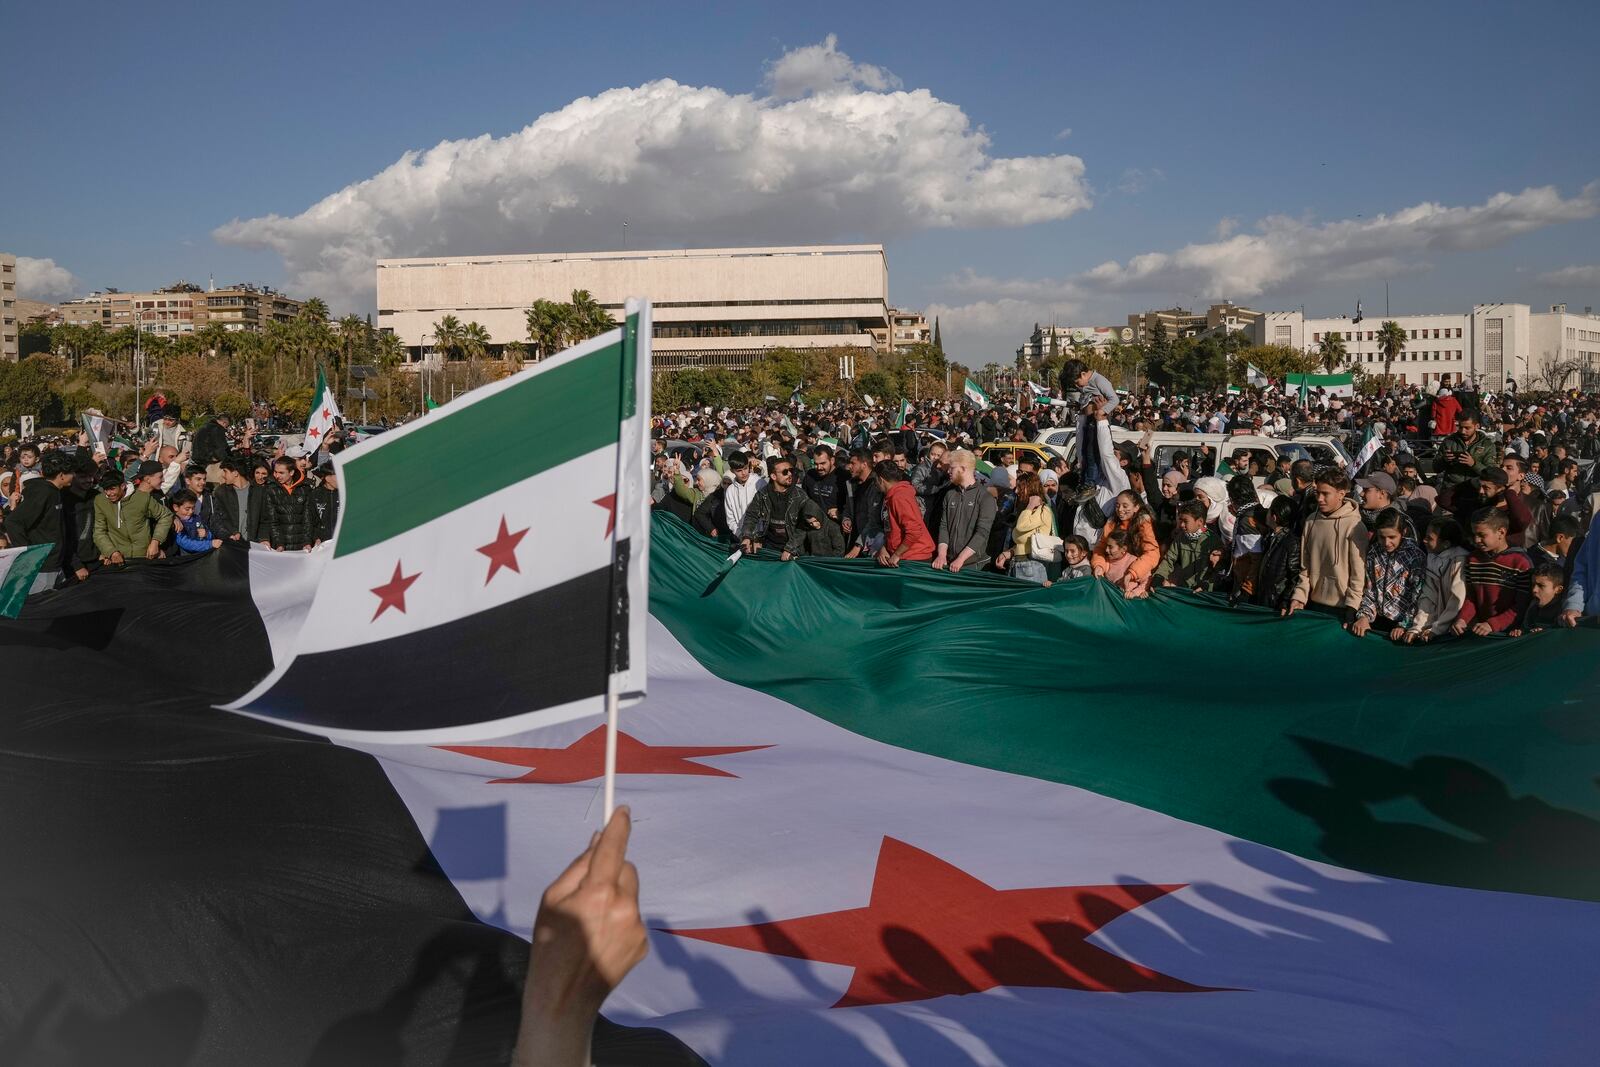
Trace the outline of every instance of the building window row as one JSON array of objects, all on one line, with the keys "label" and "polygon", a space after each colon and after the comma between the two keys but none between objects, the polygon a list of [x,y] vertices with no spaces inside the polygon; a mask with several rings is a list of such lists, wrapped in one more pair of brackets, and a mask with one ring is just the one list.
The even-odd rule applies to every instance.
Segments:
[{"label": "building window row", "polygon": [[768,320],[689,322],[655,322],[652,336],[660,338],[694,338],[827,335],[848,335],[866,332],[858,320]]},{"label": "building window row", "polygon": [[[1430,360],[1459,360],[1463,358],[1463,350],[1442,350],[1440,351],[1401,351],[1396,358],[1395,362],[1406,362]],[[1360,358],[1365,362],[1372,363],[1380,363],[1384,360],[1380,352],[1367,352],[1362,354]]]}]

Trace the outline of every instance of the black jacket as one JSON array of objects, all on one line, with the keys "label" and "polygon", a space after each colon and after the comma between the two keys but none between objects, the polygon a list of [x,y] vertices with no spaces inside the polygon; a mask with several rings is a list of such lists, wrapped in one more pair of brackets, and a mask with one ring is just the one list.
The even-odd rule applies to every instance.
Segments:
[{"label": "black jacket", "polygon": [[225,484],[208,492],[202,500],[202,516],[207,528],[217,538],[228,539],[237,531],[245,540],[256,542],[266,538],[262,530],[262,517],[269,487],[256,485],[252,482],[246,505],[247,514],[241,519],[237,494],[233,487]]},{"label": "black jacket", "polygon": [[321,524],[313,500],[313,490],[309,483],[302,479],[291,492],[274,479],[267,485],[261,520],[260,539],[268,541],[272,547],[288,550],[301,550],[321,537]]},{"label": "black jacket", "polygon": [[849,485],[850,490],[849,513],[853,526],[847,536],[847,546],[865,545],[867,541],[882,534],[883,527],[882,506],[884,497],[874,477],[869,477],[865,483],[851,481]]},{"label": "black jacket", "polygon": [[715,491],[705,497],[701,503],[694,509],[692,521],[696,529],[702,534],[708,536],[722,536],[725,540],[728,535],[726,515],[724,505],[724,489],[720,485]]},{"label": "black jacket", "polygon": [[1253,600],[1256,604],[1280,611],[1290,606],[1302,566],[1300,551],[1301,537],[1288,528],[1269,534],[1266,538],[1256,582]]},{"label": "black jacket", "polygon": [[319,517],[320,525],[318,536],[323,541],[331,540],[336,526],[340,504],[340,493],[335,489],[320,485],[312,491],[312,503]]},{"label": "black jacket", "polygon": [[213,419],[194,433],[191,439],[191,454],[194,462],[202,466],[218,463],[228,455],[228,443],[225,429],[217,421]]},{"label": "black jacket", "polygon": [[63,539],[62,492],[44,476],[28,480],[23,486],[21,499],[16,508],[5,513],[4,528],[12,548],[48,543],[54,546],[42,564],[41,573],[53,572],[61,568]]}]

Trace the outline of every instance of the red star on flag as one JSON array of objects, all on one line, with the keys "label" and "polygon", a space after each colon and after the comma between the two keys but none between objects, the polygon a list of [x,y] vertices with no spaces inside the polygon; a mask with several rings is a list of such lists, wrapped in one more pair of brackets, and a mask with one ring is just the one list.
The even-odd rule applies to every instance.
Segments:
[{"label": "red star on flag", "polygon": [[[491,784],[514,783],[568,784],[602,778],[604,770],[605,729],[602,725],[565,748],[542,748],[487,746],[439,746],[443,749],[499,763],[534,768],[522,777],[492,779]],[[769,745],[702,747],[680,746],[651,746],[619,731],[617,741],[617,774],[668,774],[738,778],[729,772],[694,762],[692,758],[747,752],[773,747]]]},{"label": "red star on flag", "polygon": [[322,411],[322,417],[324,420],[328,420],[332,418],[332,413],[328,408],[324,407]]},{"label": "red star on flag", "polygon": [[308,429],[307,436],[314,438],[319,437],[321,431],[315,427]]},{"label": "red star on flag", "polygon": [[420,572],[409,576],[403,576],[401,564],[398,560],[391,578],[387,583],[369,590],[379,597],[379,604],[371,621],[374,621],[392,607],[401,612],[406,613],[405,595],[408,589],[420,576]]},{"label": "red star on flag", "polygon": [[611,537],[615,528],[616,514],[616,494],[611,494],[604,497],[594,500],[593,503],[609,511],[604,537]]},{"label": "red star on flag", "polygon": [[1119,916],[1185,886],[1137,884],[1051,887],[999,890],[934,855],[886,835],[882,840],[869,901],[865,907],[738,927],[663,931],[683,937],[780,956],[848,965],[855,969],[850,985],[834,1007],[898,1003],[951,995],[964,995],[1004,986],[1115,992],[1216,992],[1135,964],[1087,941],[1089,936]]},{"label": "red star on flag", "polygon": [[505,568],[520,574],[520,569],[515,553],[518,545],[532,527],[513,532],[509,532],[506,518],[502,516],[496,538],[488,544],[477,548],[476,551],[488,557],[491,562],[484,585],[488,584],[501,568]]}]

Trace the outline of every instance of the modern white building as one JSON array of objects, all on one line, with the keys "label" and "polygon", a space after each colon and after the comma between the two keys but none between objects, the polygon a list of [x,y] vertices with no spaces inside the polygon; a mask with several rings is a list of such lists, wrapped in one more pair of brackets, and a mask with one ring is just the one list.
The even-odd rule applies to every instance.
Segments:
[{"label": "modern white building", "polygon": [[1016,352],[1019,358],[1036,363],[1053,354],[1067,351],[1078,345],[1103,346],[1116,342],[1132,343],[1136,334],[1133,326],[1043,326],[1036,323],[1032,332]]},{"label": "modern white building", "polygon": [[1530,334],[1530,366],[1532,374],[1543,381],[1537,384],[1554,389],[1577,388],[1593,389],[1600,386],[1600,315],[1596,315],[1592,307],[1584,307],[1581,313],[1569,312],[1566,304],[1555,304],[1548,312],[1532,314]]},{"label": "modern white building", "polygon": [[1350,317],[1306,318],[1301,311],[1266,312],[1252,327],[1252,340],[1258,344],[1281,344],[1315,354],[1326,336],[1336,331],[1344,341],[1347,367],[1359,367],[1372,376],[1384,373],[1384,363],[1377,337],[1384,321],[1395,321],[1406,334],[1406,344],[1389,371],[1406,384],[1458,383],[1469,378],[1485,389],[1499,389],[1509,377],[1524,385],[1532,372],[1530,358],[1533,321],[1541,316],[1532,315],[1528,304],[1479,304],[1466,314],[1450,314],[1370,316],[1355,324]]},{"label": "modern white building", "polygon": [[648,297],[654,305],[653,351],[657,368],[744,368],[771,348],[842,347],[872,348],[890,328],[887,260],[882,244],[558,253],[379,260],[377,264],[377,328],[397,335],[416,361],[431,344],[436,323],[447,315],[485,326],[494,346],[527,341],[526,311],[535,300],[569,301],[573,290],[586,290],[619,321],[627,297]]}]

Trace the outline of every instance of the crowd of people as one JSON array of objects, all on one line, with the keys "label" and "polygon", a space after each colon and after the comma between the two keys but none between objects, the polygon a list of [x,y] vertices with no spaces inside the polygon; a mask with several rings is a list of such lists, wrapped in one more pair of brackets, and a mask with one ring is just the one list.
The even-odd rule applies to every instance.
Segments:
[{"label": "crowd of people", "polygon": [[[986,570],[1041,584],[1098,576],[1129,598],[1166,586],[1213,594],[1289,616],[1305,610],[1333,615],[1358,636],[1374,630],[1397,642],[1418,643],[1463,635],[1516,634],[1576,623],[1600,610],[1600,540],[1588,538],[1600,479],[1591,478],[1592,461],[1600,451],[1600,401],[1581,393],[1527,395],[1405,386],[1370,396],[1289,395],[1269,389],[1205,397],[1127,396],[1081,363],[1069,362],[1054,393],[976,409],[963,399],[926,401],[893,416],[886,408],[835,402],[814,409],[682,410],[657,417],[652,503],[747,553],[767,550],[785,561],[804,556],[869,557],[889,568],[913,562],[952,572]],[[1380,442],[1357,470],[1254,450],[1233,470],[1199,434],[1229,432],[1275,437],[1333,433],[1357,453],[1362,439]],[[1153,433],[1195,431],[1196,446],[1157,465]],[[1025,445],[1052,426],[1075,427],[1073,454]]]},{"label": "crowd of people", "polygon": [[257,448],[254,423],[239,428],[225,414],[211,418],[190,435],[176,406],[152,409],[148,430],[139,444],[91,438],[87,432],[65,439],[13,442],[3,446],[0,467],[0,547],[51,544],[37,588],[91,580],[102,568],[121,568],[151,560],[210,552],[229,540],[251,542],[276,551],[308,551],[333,535],[339,507],[339,490],[331,456],[344,446],[336,432],[316,455],[300,447]]}]

